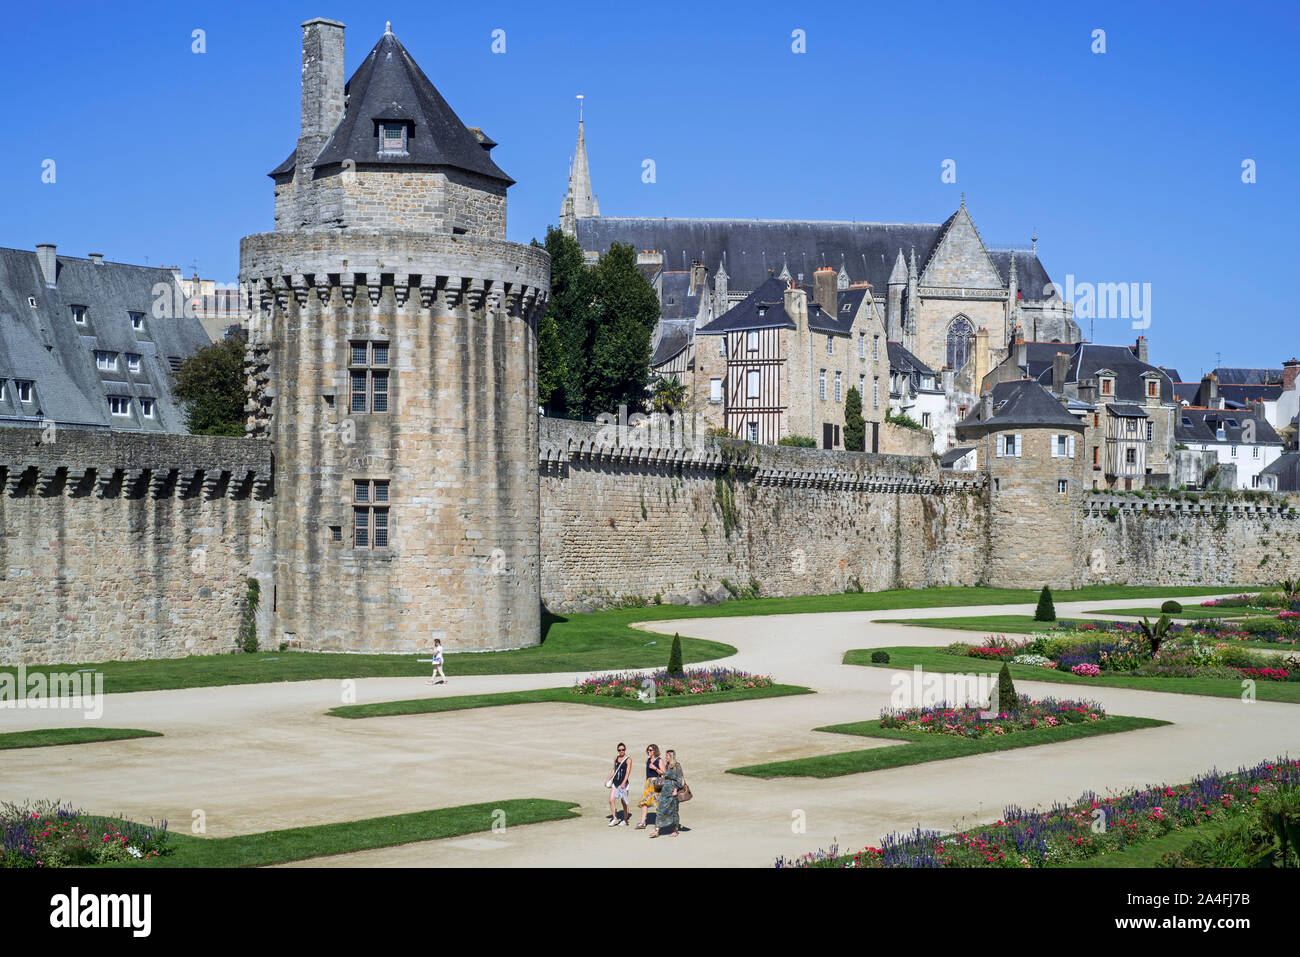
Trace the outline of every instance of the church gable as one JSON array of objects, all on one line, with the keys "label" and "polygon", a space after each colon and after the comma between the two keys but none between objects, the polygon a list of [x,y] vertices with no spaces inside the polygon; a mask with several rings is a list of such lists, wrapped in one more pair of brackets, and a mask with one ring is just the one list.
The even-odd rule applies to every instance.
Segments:
[{"label": "church gable", "polygon": [[947,223],[933,252],[922,271],[920,282],[922,286],[1004,289],[1005,285],[966,210],[964,204]]}]

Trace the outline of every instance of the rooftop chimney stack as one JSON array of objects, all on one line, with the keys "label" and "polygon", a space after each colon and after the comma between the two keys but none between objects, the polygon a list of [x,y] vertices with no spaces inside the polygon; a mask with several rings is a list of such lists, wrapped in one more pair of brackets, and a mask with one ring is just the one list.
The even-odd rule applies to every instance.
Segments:
[{"label": "rooftop chimney stack", "polygon": [[344,48],[344,24],[329,19],[317,18],[303,22],[302,110],[301,130],[296,161],[298,177],[301,182],[304,174],[310,179],[311,165],[343,117],[345,101]]},{"label": "rooftop chimney stack", "polygon": [[986,422],[993,417],[993,400],[991,392],[985,392],[981,398],[981,405],[980,420]]},{"label": "rooftop chimney stack", "polygon": [[691,265],[689,284],[688,295],[695,296],[699,294],[706,284],[706,269],[704,265],[697,260],[694,260]]},{"label": "rooftop chimney stack", "polygon": [[1220,408],[1217,377],[1212,373],[1204,376],[1201,383],[1200,398],[1203,404],[1207,408]]},{"label": "rooftop chimney stack", "polygon": [[93,252],[88,254],[88,257],[93,264],[98,265],[103,265],[103,254]]},{"label": "rooftop chimney stack", "polygon": [[1284,392],[1294,391],[1297,386],[1297,380],[1300,375],[1300,360],[1294,357],[1283,363],[1283,370],[1282,383]]},{"label": "rooftop chimney stack", "polygon": [[1053,359],[1052,378],[1052,391],[1060,395],[1064,396],[1069,359],[1069,356],[1061,352],[1057,352]]},{"label": "rooftop chimney stack", "polygon": [[1138,336],[1136,342],[1136,347],[1135,352],[1137,359],[1143,363],[1148,363],[1148,339],[1144,336]]},{"label": "rooftop chimney stack", "polygon": [[56,244],[38,244],[36,250],[39,264],[47,287],[52,288],[56,287],[57,275]]},{"label": "rooftop chimney stack", "polygon": [[814,298],[823,311],[833,317],[837,315],[837,303],[838,279],[836,271],[830,267],[819,267],[814,274]]}]

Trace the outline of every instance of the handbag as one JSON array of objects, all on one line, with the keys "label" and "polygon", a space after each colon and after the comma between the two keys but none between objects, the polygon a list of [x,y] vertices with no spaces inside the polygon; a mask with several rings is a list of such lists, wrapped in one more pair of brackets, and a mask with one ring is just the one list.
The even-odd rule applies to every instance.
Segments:
[{"label": "handbag", "polygon": [[683,782],[677,791],[677,799],[679,803],[690,801],[692,799],[693,795],[688,785],[683,780]]},{"label": "handbag", "polygon": [[654,777],[651,782],[654,788],[655,792],[661,792],[663,787],[664,781],[663,776]]}]

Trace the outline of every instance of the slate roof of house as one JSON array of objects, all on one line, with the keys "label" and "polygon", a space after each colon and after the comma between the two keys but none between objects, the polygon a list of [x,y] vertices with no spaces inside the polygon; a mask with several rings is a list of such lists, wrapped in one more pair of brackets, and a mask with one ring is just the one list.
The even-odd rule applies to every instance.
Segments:
[{"label": "slate roof of house", "polygon": [[974,450],[975,446],[958,446],[952,448],[940,455],[939,462],[941,467],[951,468],[958,461]]},{"label": "slate roof of house", "polygon": [[[1267,421],[1249,413],[1236,410],[1182,408],[1179,413],[1178,423],[1175,428],[1175,441],[1182,443],[1272,444],[1282,445],[1281,438]],[[1243,442],[1243,433],[1247,423],[1253,420],[1255,429],[1255,443]],[[1223,423],[1225,438],[1217,439],[1218,423]]]},{"label": "slate roof of house", "polygon": [[1279,458],[1262,469],[1262,474],[1276,475],[1278,479],[1278,491],[1296,492],[1300,490],[1300,452],[1291,451],[1283,453]]},{"label": "slate roof of house", "polygon": [[[314,168],[336,165],[350,159],[360,165],[448,167],[469,171],[510,185],[515,182],[490,158],[489,150],[495,143],[480,130],[477,136],[459,118],[395,36],[385,32],[346,84],[346,104],[343,118],[313,163]],[[384,119],[409,120],[407,156],[380,155],[376,121]],[[273,178],[292,171],[297,150],[270,174]]]},{"label": "slate roof of house", "polygon": [[653,367],[666,363],[684,350],[691,341],[695,319],[661,319],[658,328],[660,334],[649,363]]},{"label": "slate roof of house", "polygon": [[976,403],[969,415],[958,424],[959,429],[996,430],[1017,427],[1060,427],[1082,428],[1082,423],[1062,405],[1059,399],[1035,380],[1023,379],[996,383],[991,391],[993,413],[991,419],[983,419],[983,402]]},{"label": "slate roof of house", "polygon": [[[1144,403],[1146,398],[1142,374],[1149,371],[1160,374],[1160,397],[1163,402],[1174,402],[1174,381],[1167,371],[1140,361],[1130,345],[1104,345],[1082,342],[1074,346],[1067,369],[1066,382],[1076,383],[1094,378],[1099,370],[1108,369],[1116,374],[1115,397],[1122,401]],[[1051,384],[1051,364],[1049,360],[1045,369],[1034,377],[1044,384]]]},{"label": "slate roof of house", "polygon": [[700,298],[700,290],[690,296],[690,272],[677,270],[671,271],[664,270],[661,276],[661,317],[667,319],[695,318],[698,314]]},{"label": "slate roof of house", "polygon": [[1167,368],[1160,365],[1159,369],[1164,372],[1176,383],[1183,381],[1176,368]]},{"label": "slate roof of house", "polygon": [[1107,407],[1109,413],[1121,418],[1147,418],[1148,416],[1142,407],[1136,405],[1124,403],[1112,403]]},{"label": "slate roof of house", "polygon": [[911,375],[915,374],[937,377],[937,373],[897,341],[887,341],[887,349],[891,373]]},{"label": "slate roof of house", "polygon": [[[44,419],[75,427],[186,433],[183,406],[173,397],[170,359],[183,360],[211,342],[197,318],[155,318],[155,286],[171,289],[172,305],[184,306],[185,295],[171,270],[58,256],[56,286],[47,286],[35,251],[0,248],[0,378],[6,382],[4,401],[0,403],[0,425],[39,426]],[[108,395],[132,396],[130,418],[109,415]],[[117,354],[117,371],[99,371],[94,357],[97,350]],[[18,403],[15,381],[33,381],[33,403]],[[139,398],[155,399],[155,417],[144,419]],[[72,305],[87,307],[87,322],[81,326],[73,320]],[[126,355],[140,355],[140,373],[129,372]],[[144,314],[144,328],[138,332],[132,327],[131,312]]]},{"label": "slate roof of house", "polygon": [[[812,284],[814,270],[823,266],[845,270],[852,283],[868,281],[879,296],[888,288],[888,279],[900,250],[906,260],[915,248],[918,268],[923,271],[948,223],[878,223],[822,221],[612,217],[584,217],[576,220],[577,239],[583,249],[605,253],[613,242],[630,243],[635,249],[660,250],[668,267],[688,270],[692,259],[702,262],[713,276],[725,261],[730,289],[755,291],[769,276],[778,276],[785,266],[793,279]],[[1041,291],[1050,278],[1034,253],[1016,250],[1018,282],[1027,299],[1042,298]],[[989,250],[1005,286],[1011,252]]]},{"label": "slate roof of house", "polygon": [[1282,377],[1282,368],[1260,368],[1226,367],[1217,367],[1210,372],[1216,376],[1221,384],[1261,385],[1280,382]]},{"label": "slate roof of house", "polygon": [[1262,385],[1258,384],[1228,384],[1220,383],[1218,387],[1219,395],[1226,400],[1244,405],[1251,400],[1267,401],[1275,401],[1281,396],[1282,390],[1281,384]]},{"label": "slate roof of house", "polygon": [[1181,402],[1185,401],[1192,404],[1197,404],[1200,387],[1200,382],[1191,383],[1187,382],[1175,381],[1173,385],[1176,399]]},{"label": "slate roof of house", "polygon": [[[786,282],[770,277],[755,290],[729,310],[706,325],[695,330],[697,335],[723,334],[731,331],[770,328],[795,328],[795,324],[784,308]],[[847,334],[849,325],[823,312],[811,299],[811,290],[804,290],[809,293],[808,314],[809,327],[819,331]]]}]

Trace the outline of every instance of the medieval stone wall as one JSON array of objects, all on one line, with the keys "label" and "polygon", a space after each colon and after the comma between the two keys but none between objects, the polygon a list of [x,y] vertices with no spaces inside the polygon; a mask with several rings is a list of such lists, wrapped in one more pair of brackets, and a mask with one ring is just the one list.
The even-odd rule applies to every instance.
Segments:
[{"label": "medieval stone wall", "polygon": [[694,601],[756,586],[760,595],[794,595],[946,584],[974,584],[985,562],[984,489],[980,483],[941,481],[930,457],[890,457],[695,439],[693,448],[675,448],[663,435],[639,438],[633,431],[620,435],[617,427],[544,419],[541,426],[542,596],[551,610],[578,609],[631,600]]},{"label": "medieval stone wall", "polygon": [[0,430],[0,664],[74,663],[226,653],[236,648],[246,604],[247,582],[264,547],[271,464],[269,444],[230,438],[93,431],[12,428]]}]

